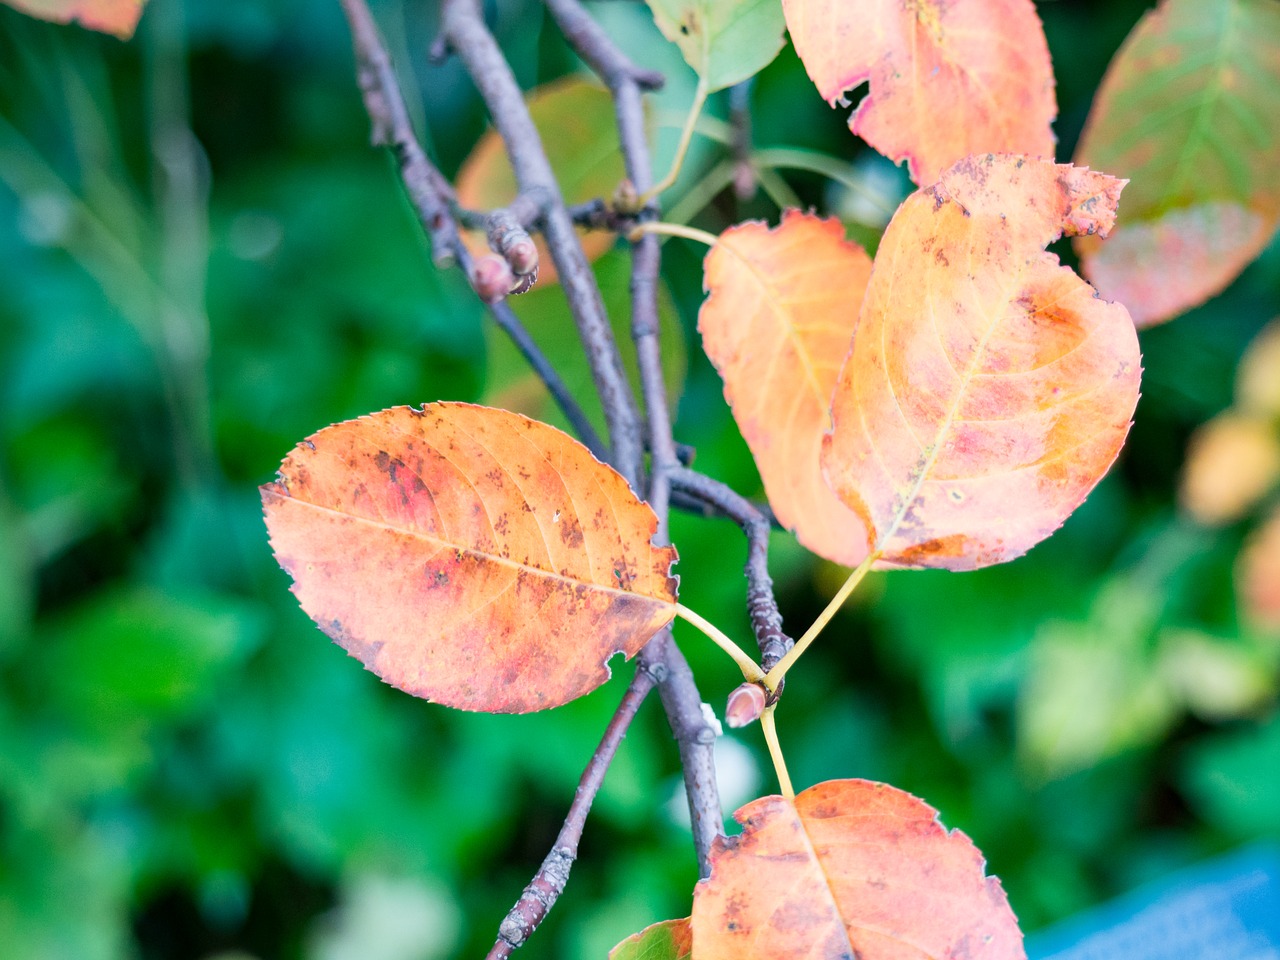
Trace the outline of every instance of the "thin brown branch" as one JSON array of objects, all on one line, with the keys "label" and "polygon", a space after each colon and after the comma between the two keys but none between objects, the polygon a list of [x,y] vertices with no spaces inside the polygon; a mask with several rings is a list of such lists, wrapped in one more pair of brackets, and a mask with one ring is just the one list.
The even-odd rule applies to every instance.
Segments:
[{"label": "thin brown branch", "polygon": [[600,293],[514,74],[483,20],[478,0],[444,0],[442,7],[442,32],[449,46],[461,60],[489,110],[494,127],[503,139],[520,192],[542,191],[547,199],[542,230],[581,337],[605,415],[612,449],[611,463],[637,489],[642,469],[642,444],[639,417],[603,307]]},{"label": "thin brown branch", "polygon": [[748,554],[744,572],[747,582],[747,607],[761,656],[761,665],[766,672],[783,657],[793,644],[793,640],[784,633],[771,578],[768,571],[768,544],[771,525],[769,517],[748,500],[726,485],[705,475],[682,466],[671,471],[671,479],[674,490],[692,497],[714,508],[719,514],[735,521],[743,530],[748,542]]},{"label": "thin brown branch", "polygon": [[[415,135],[393,66],[365,0],[341,0],[352,34],[357,66],[357,78],[372,125],[372,143],[391,148],[398,163],[401,180],[413,207],[429,237],[436,265],[457,264],[469,279],[473,276],[471,256],[462,241],[452,212],[453,192],[448,182],[427,157]],[[542,381],[580,439],[602,460],[606,455],[605,446],[561,378],[509,307],[502,303],[490,303],[490,313]]]},{"label": "thin brown branch", "polygon": [[563,891],[576,858],[580,841],[591,805],[603,782],[604,776],[641,704],[662,676],[663,670],[640,666],[583,773],[566,817],[553,846],[537,872],[499,926],[499,936],[485,960],[504,960],[532,934]]},{"label": "thin brown branch", "polygon": [[733,181],[735,194],[739,201],[746,201],[755,196],[757,183],[756,170],[751,161],[752,143],[752,123],[750,107],[750,99],[754,78],[749,78],[729,88],[730,115],[729,122],[732,134],[731,149],[735,166]]},{"label": "thin brown branch", "polygon": [[[714,839],[723,833],[723,820],[714,765],[715,733],[703,713],[702,700],[688,664],[668,629],[654,638],[639,654],[643,664],[664,663],[668,672],[659,692],[680,751],[694,839],[701,876],[709,875],[709,853]],[[657,297],[660,250],[658,238],[647,234],[632,245],[631,322],[647,419],[647,444],[652,461],[647,496],[659,520],[657,543],[669,542],[670,475],[680,464],[664,382],[660,351]],[[546,6],[575,50],[609,87],[614,99],[616,120],[625,167],[632,189],[641,196],[654,185],[642,101],[647,79],[610,40],[576,0],[545,0]],[[641,211],[641,219],[656,217],[656,206]]]}]

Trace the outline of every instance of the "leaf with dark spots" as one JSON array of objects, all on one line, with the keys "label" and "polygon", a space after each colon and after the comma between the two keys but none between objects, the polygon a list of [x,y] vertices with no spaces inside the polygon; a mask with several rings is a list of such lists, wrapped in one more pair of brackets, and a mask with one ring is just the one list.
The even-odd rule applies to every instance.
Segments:
[{"label": "leaf with dark spots", "polygon": [[982,855],[964,834],[941,827],[935,810],[915,797],[887,785],[861,780],[839,780],[822,783],[789,800],[777,795],[753,801],[735,815],[744,828],[738,837],[717,839],[711,853],[711,876],[696,886],[691,920],[694,955],[700,960],[784,960],[788,958],[859,958],[863,960],[916,960],[923,957],[981,960],[1024,960],[1021,932],[998,880],[985,876]]},{"label": "leaf with dark spots", "polygon": [[416,410],[402,406],[326,428],[297,447],[284,461],[277,481],[260,488],[273,547],[303,608],[331,637],[386,681],[410,693],[464,709],[518,713],[558,705],[593,690],[609,676],[605,661],[617,651],[630,657],[675,615],[674,548],[651,546],[657,518],[614,470],[596,461],[585,447],[554,428],[502,410],[442,402]]},{"label": "leaf with dark spots", "polygon": [[831,104],[844,103],[845,93],[867,82],[870,90],[849,119],[851,131],[897,163],[906,160],[913,180],[920,185],[932,184],[944,170],[967,155],[988,151],[1013,152],[1052,157],[1055,148],[1051,124],[1057,112],[1052,67],[1044,32],[1032,0],[981,0],[961,3],[934,0],[783,0],[782,5],[795,48],[820,94]]},{"label": "leaf with dark spots", "polygon": [[[1102,174],[1037,159],[990,155],[968,158],[945,173],[937,186],[909,197],[895,215],[881,242],[851,350],[833,396],[833,430],[824,441],[822,464],[829,485],[870,530],[870,548],[887,565],[972,569],[1013,559],[1055,531],[1110,467],[1125,439],[1139,392],[1140,356],[1132,322],[1122,305],[1108,303],[1043,248],[1060,235],[1110,230],[1122,182]],[[946,253],[945,258],[919,256],[924,248]]]}]

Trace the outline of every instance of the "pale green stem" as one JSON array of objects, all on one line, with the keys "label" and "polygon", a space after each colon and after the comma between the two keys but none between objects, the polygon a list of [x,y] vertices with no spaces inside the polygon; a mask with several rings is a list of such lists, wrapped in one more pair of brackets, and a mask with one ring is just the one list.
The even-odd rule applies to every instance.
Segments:
[{"label": "pale green stem", "polygon": [[771,757],[782,795],[788,800],[794,800],[795,792],[785,764],[785,760],[778,740],[774,716],[776,703],[765,708],[760,719],[761,726]]},{"label": "pale green stem", "polygon": [[715,643],[731,657],[739,667],[746,682],[757,683],[764,678],[764,673],[760,666],[726,635],[712,624],[693,611],[678,602],[676,608],[677,615],[696,628]]},{"label": "pale green stem", "polygon": [[704,77],[700,77],[691,107],[682,132],[671,167],[666,176],[641,196],[638,205],[642,207],[661,193],[672,186],[678,178],[693,135],[696,123],[708,96],[708,86]]},{"label": "pale green stem", "polygon": [[790,208],[797,209],[803,206],[802,201],[781,176],[770,167],[758,165],[753,163],[752,168],[761,187],[769,197],[772,202],[782,210]]},{"label": "pale green stem", "polygon": [[775,691],[789,669],[818,635],[853,592],[880,555],[880,550],[871,553],[852,573],[824,610],[788,653],[769,671],[765,678],[765,685],[771,691]]},{"label": "pale green stem", "polygon": [[666,222],[686,224],[700,212],[723,190],[731,183],[735,175],[736,165],[733,160],[724,160],[682,195],[681,199],[666,212]]},{"label": "pale green stem", "polygon": [[684,225],[660,221],[640,223],[628,234],[627,239],[633,241],[637,239],[644,234],[655,234],[681,237],[703,243],[709,246],[713,246],[719,241],[716,236],[706,231]]},{"label": "pale green stem", "polygon": [[750,159],[755,166],[769,168],[803,169],[835,180],[873,204],[887,216],[891,216],[893,211],[885,208],[883,199],[867,189],[864,184],[850,173],[848,164],[836,158],[817,152],[794,148],[778,148],[754,151]]},{"label": "pale green stem", "polygon": [[[709,115],[699,117],[695,125],[695,134],[720,143],[726,146],[731,146],[733,142],[733,131],[731,126],[725,121]],[[685,116],[671,112],[660,112],[655,114],[655,125],[660,128],[671,129],[681,129],[685,121]]]}]

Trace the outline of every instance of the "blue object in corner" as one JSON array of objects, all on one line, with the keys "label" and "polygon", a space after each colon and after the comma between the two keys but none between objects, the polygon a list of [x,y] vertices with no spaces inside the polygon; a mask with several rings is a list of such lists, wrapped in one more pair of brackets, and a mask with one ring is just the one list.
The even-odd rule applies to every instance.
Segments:
[{"label": "blue object in corner", "polygon": [[1259,845],[1181,871],[1027,938],[1029,960],[1280,960],[1280,845]]}]

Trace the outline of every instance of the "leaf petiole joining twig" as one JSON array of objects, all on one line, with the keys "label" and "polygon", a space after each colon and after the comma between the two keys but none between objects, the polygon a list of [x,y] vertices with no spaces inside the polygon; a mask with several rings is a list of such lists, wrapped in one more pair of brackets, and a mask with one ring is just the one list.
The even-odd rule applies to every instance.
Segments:
[{"label": "leaf petiole joining twig", "polygon": [[662,221],[652,221],[639,224],[627,235],[627,239],[633,242],[640,237],[646,234],[654,234],[680,237],[703,243],[709,246],[713,246],[719,241],[716,236],[700,229],[681,224]]},{"label": "leaf petiole joining twig", "polygon": [[776,690],[789,669],[835,615],[881,555],[880,550],[874,550],[853,570],[846,581],[819,616],[782,659],[768,671],[764,681],[769,690]]},{"label": "leaf petiole joining twig", "polygon": [[767,706],[760,717],[760,723],[766,741],[779,783],[781,793],[787,800],[794,800],[795,794],[793,786],[787,770],[784,757],[778,740],[774,716],[776,707],[775,703]]},{"label": "leaf petiole joining twig", "polygon": [[765,679],[765,674],[761,667],[733,641],[715,626],[682,604],[676,603],[677,615],[696,628],[715,643],[730,656],[739,667],[746,682],[756,683]]},{"label": "leaf petiole joining twig", "polygon": [[636,206],[642,208],[650,201],[674,184],[678,179],[700,115],[709,93],[706,77],[700,77],[695,92],[689,113],[685,121],[671,166],[667,174],[656,184],[642,194]]}]

